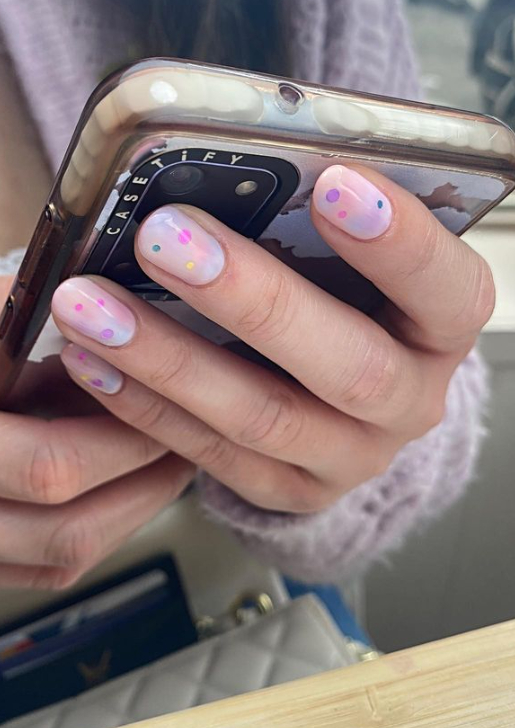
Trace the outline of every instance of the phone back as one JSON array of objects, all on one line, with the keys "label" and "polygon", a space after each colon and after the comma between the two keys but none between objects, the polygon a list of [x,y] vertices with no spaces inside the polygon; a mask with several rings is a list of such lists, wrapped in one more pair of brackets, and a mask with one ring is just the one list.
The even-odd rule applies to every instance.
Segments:
[{"label": "phone back", "polygon": [[[181,322],[211,340],[251,357],[255,354],[229,334],[144,277],[131,251],[135,232],[145,215],[164,203],[178,201],[202,207],[259,244],[290,267],[336,297],[372,315],[383,300],[377,289],[338,257],[317,233],[310,219],[310,195],[320,174],[331,164],[357,162],[371,166],[416,195],[450,231],[460,236],[515,188],[515,134],[496,119],[465,112],[359,94],[242,71],[175,60],[152,59],[112,76],[93,94],[83,114],[27,254],[0,324],[0,358],[4,389],[30,351],[48,315],[52,293],[63,278],[84,273],[104,274],[168,311]],[[254,197],[233,197],[220,190],[252,189],[263,190]],[[188,176],[202,178],[204,183],[188,188]]]}]

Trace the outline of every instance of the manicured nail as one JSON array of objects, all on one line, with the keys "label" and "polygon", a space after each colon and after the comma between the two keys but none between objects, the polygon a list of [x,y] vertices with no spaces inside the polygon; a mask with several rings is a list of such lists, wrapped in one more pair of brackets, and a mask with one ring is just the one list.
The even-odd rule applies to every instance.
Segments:
[{"label": "manicured nail", "polygon": [[92,281],[86,278],[72,278],[61,284],[54,294],[52,304],[52,312],[65,323],[86,336],[108,346],[115,347],[125,345],[133,338],[136,328],[135,318],[130,309],[123,304]]},{"label": "manicured nail", "polygon": [[224,252],[218,241],[180,209],[171,204],[152,213],[140,227],[137,238],[137,245],[142,256],[154,265],[192,285],[202,285],[214,281],[222,272],[225,262]]},{"label": "manicured nail", "polygon": [[74,344],[70,344],[61,352],[61,358],[66,369],[73,374],[82,382],[86,385],[107,394],[112,395],[117,393],[121,390],[124,380],[122,373],[117,369],[87,350]]},{"label": "manicured nail", "polygon": [[385,233],[391,224],[392,216],[391,204],[384,194],[359,173],[340,165],[329,167],[317,181],[313,196],[314,205],[317,211],[334,225],[348,234],[361,240],[371,240]]}]

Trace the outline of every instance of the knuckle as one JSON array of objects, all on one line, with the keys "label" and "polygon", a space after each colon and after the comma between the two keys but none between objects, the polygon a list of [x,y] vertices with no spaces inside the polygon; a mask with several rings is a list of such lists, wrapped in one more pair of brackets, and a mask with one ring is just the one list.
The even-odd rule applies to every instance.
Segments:
[{"label": "knuckle", "polygon": [[403,442],[399,444],[397,449],[399,449],[408,442],[414,441],[423,437],[436,427],[440,425],[445,418],[446,410],[446,403],[445,396],[439,396],[433,393],[424,397],[423,401],[417,406],[412,408],[412,412],[406,421],[410,423],[408,427],[403,428],[404,436]]},{"label": "knuckle", "polygon": [[99,542],[94,530],[88,520],[83,517],[66,518],[57,525],[48,542],[45,555],[49,563],[57,564],[67,569],[84,570],[95,561],[99,552]]},{"label": "knuckle", "polygon": [[231,439],[248,448],[269,451],[278,451],[292,444],[298,437],[303,427],[304,414],[296,396],[285,389],[268,393],[261,406],[251,411],[247,416],[241,429]]},{"label": "knuckle", "polygon": [[400,443],[393,444],[393,443],[387,445],[383,443],[373,449],[368,463],[370,468],[369,475],[368,474],[369,479],[378,478],[384,476],[390,469],[395,456],[402,446]]},{"label": "knuckle", "polygon": [[236,456],[236,449],[225,438],[215,433],[213,433],[196,446],[191,455],[191,460],[196,463],[207,469],[213,468],[219,470],[227,471],[231,468]]},{"label": "knuckle", "polygon": [[169,409],[169,403],[164,397],[157,395],[148,389],[148,396],[145,402],[140,404],[136,411],[131,412],[130,421],[131,426],[140,431],[150,433],[161,428],[166,419]]},{"label": "knuckle", "polygon": [[173,393],[179,386],[183,388],[185,384],[194,380],[196,362],[190,341],[185,340],[177,341],[174,349],[173,356],[165,356],[160,364],[156,367],[154,367],[150,377],[149,385],[152,389],[165,395]]},{"label": "knuckle", "polygon": [[446,404],[444,398],[435,398],[430,400],[426,404],[424,412],[421,419],[424,434],[426,434],[433,429],[441,424],[444,419],[446,412]]},{"label": "knuckle", "polygon": [[344,368],[336,374],[336,380],[325,394],[325,398],[332,404],[342,410],[358,408],[362,411],[368,407],[378,403],[390,401],[398,387],[401,378],[400,363],[391,346],[384,346],[364,343],[363,351],[360,357],[359,366],[353,367],[351,372]]},{"label": "knuckle", "polygon": [[290,326],[293,313],[290,303],[292,294],[292,281],[281,272],[273,272],[268,275],[258,301],[254,300],[239,316],[237,322],[238,330],[242,332],[243,337],[262,342],[270,342],[281,338]]},{"label": "knuckle", "polygon": [[71,439],[57,438],[50,433],[43,440],[35,445],[32,456],[27,462],[27,471],[24,479],[30,500],[34,502],[49,505],[56,505],[73,499],[80,492],[82,483],[82,465],[80,453],[78,448]]},{"label": "knuckle", "polygon": [[332,506],[341,496],[341,488],[335,486],[331,486],[312,479],[311,480],[296,488],[294,502],[294,506],[291,510],[298,514],[311,515],[323,512]]}]

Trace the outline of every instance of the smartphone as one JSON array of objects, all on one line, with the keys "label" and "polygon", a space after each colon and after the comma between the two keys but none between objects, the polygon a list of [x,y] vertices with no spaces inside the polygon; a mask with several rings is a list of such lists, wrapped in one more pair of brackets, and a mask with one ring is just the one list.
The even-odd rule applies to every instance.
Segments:
[{"label": "smartphone", "polygon": [[302,275],[341,300],[373,316],[385,301],[377,289],[336,255],[313,228],[309,211],[311,193],[320,174],[332,164],[359,161],[377,170],[415,194],[449,230],[459,236],[515,189],[515,133],[495,118],[457,110],[363,94],[224,67],[172,59],[148,59],[112,75],[93,93],[85,108],[0,319],[0,398],[8,393],[48,318],[52,294],[61,281],[73,275],[90,274],[105,276],[168,311],[170,315],[204,337],[249,358],[268,364],[253,350],[146,277],[136,262],[132,244],[139,225],[151,211],[167,203],[181,202],[199,206],[261,246]]}]

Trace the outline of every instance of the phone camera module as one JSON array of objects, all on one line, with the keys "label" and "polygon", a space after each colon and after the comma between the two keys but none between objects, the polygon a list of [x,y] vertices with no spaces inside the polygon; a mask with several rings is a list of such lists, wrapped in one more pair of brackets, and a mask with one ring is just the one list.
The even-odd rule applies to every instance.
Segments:
[{"label": "phone camera module", "polygon": [[198,167],[192,164],[180,164],[174,166],[160,178],[160,183],[163,191],[171,195],[182,195],[187,194],[198,188],[203,182],[205,175],[204,171]]}]

